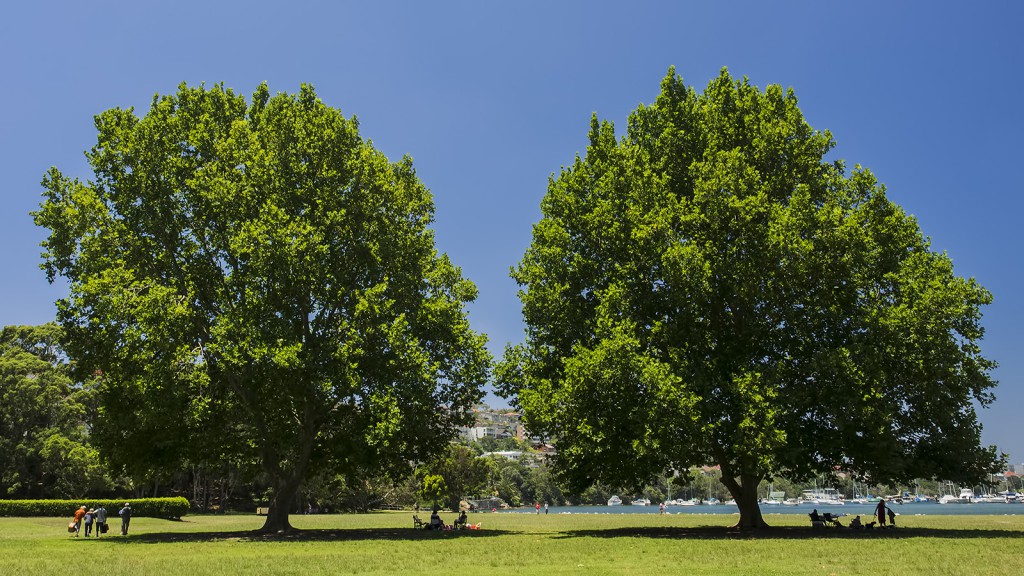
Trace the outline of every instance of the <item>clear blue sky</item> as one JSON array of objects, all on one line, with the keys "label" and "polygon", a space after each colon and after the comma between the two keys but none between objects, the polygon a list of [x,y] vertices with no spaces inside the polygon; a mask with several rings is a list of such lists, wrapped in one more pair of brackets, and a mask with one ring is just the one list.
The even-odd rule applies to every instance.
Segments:
[{"label": "clear blue sky", "polygon": [[984,441],[1011,453],[1012,462],[1024,462],[1022,328],[1024,321],[1021,224],[1024,113],[1021,105],[1024,64],[1024,4],[1015,1],[937,2],[702,2],[496,1],[252,2],[188,1],[170,2],[18,2],[6,4],[0,28],[0,167],[3,177],[0,217],[0,324],[38,324],[54,319],[53,301],[64,294],[62,286],[49,286],[38,266],[42,233],[27,214],[39,205],[43,171],[54,164],[67,174],[90,177],[82,152],[96,142],[92,116],[107,108],[132,106],[144,114],[154,94],[174,92],[179,83],[221,82],[247,96],[264,80],[272,91],[296,92],[302,82],[314,84],[322,101],[360,119],[362,134],[393,159],[408,153],[435,198],[437,242],[481,289],[470,315],[476,329],[489,334],[494,354],[524,335],[516,289],[508,273],[527,247],[548,177],[584,149],[590,115],[595,112],[622,128],[629,111],[654,99],[669,65],[700,90],[723,66],[763,88],[769,82],[794,88],[809,124],[834,133],[837,157],[869,167],[887,185],[890,197],[916,216],[935,249],[948,252],[961,276],[974,276],[996,296],[985,312],[985,354],[999,362],[996,405],[981,413]]}]

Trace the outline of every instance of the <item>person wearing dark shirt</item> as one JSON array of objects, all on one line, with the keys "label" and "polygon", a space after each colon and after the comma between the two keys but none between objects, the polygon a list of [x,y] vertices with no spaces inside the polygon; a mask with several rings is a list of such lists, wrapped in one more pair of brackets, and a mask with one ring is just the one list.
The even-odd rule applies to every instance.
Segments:
[{"label": "person wearing dark shirt", "polygon": [[118,513],[121,518],[121,535],[128,535],[129,526],[132,514],[132,511],[128,502]]}]

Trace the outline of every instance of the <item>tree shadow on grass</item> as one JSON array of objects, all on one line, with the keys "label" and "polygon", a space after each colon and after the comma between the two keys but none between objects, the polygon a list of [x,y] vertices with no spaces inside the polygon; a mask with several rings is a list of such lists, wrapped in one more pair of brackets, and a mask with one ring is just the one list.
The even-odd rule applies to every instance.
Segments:
[{"label": "tree shadow on grass", "polygon": [[1000,539],[1005,538],[1024,539],[1024,531],[999,529],[913,528],[854,530],[849,528],[771,527],[754,531],[743,531],[730,528],[707,526],[703,527],[644,527],[568,531],[555,538],[630,538],[718,540],[843,539],[857,540],[922,538],[947,539]]},{"label": "tree shadow on grass", "polygon": [[507,531],[488,529],[448,531],[432,531],[423,529],[403,528],[366,528],[364,529],[313,529],[293,530],[283,533],[267,533],[256,530],[250,531],[194,532],[156,532],[139,534],[120,539],[119,542],[143,544],[212,542],[219,541],[265,542],[323,542],[346,541],[404,541],[443,540],[469,538],[486,538],[511,534]]}]

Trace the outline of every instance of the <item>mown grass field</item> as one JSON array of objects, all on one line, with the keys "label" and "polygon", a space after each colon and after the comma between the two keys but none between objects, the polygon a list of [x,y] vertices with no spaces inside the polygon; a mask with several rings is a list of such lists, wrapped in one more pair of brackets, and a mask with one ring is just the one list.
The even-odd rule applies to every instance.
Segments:
[{"label": "mown grass field", "polygon": [[363,515],[292,516],[295,535],[266,537],[252,532],[263,524],[260,516],[190,516],[179,522],[135,517],[129,537],[119,537],[118,519],[113,517],[109,534],[101,539],[72,538],[66,532],[67,518],[0,518],[0,575],[36,575],[82,573],[106,575],[311,574],[521,575],[676,574],[826,575],[835,574],[895,575],[1016,574],[1024,564],[1024,516],[900,516],[901,527],[883,532],[809,528],[804,516],[768,515],[772,529],[754,534],[732,532],[726,528],[734,516],[607,514],[582,515],[472,514],[471,522],[482,522],[482,530],[438,533],[412,529],[411,512],[392,512]]}]

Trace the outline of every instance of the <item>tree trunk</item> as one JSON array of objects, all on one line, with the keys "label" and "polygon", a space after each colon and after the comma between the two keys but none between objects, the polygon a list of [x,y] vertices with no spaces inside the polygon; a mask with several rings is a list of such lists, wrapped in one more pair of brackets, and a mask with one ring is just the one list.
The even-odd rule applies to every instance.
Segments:
[{"label": "tree trunk", "polygon": [[748,490],[746,485],[742,487],[743,497],[735,497],[740,514],[739,522],[733,527],[743,530],[759,529],[769,527],[764,520],[760,510],[756,492],[756,484],[754,484],[752,489]]},{"label": "tree trunk", "polygon": [[722,467],[723,474],[721,481],[727,488],[737,504],[740,515],[739,521],[732,527],[742,530],[753,530],[767,528],[767,524],[764,520],[759,507],[757,492],[757,488],[760,478],[754,475],[741,474],[738,479],[726,474],[726,467]]},{"label": "tree trunk", "polygon": [[264,525],[260,531],[266,533],[284,533],[292,530],[289,519],[292,506],[300,482],[290,479],[277,479],[269,507],[267,518]]},{"label": "tree trunk", "polygon": [[[317,431],[316,427],[307,420],[306,425],[300,427],[295,437],[298,444],[296,451],[289,453],[288,457],[283,457],[281,453],[272,448],[273,442],[269,435],[264,436],[262,451],[264,469],[272,479],[273,485],[267,519],[260,531],[264,533],[283,533],[292,531],[289,516],[294,506],[299,489],[305,476]],[[305,411],[309,412],[308,404]],[[261,429],[266,430],[265,424]]]}]

